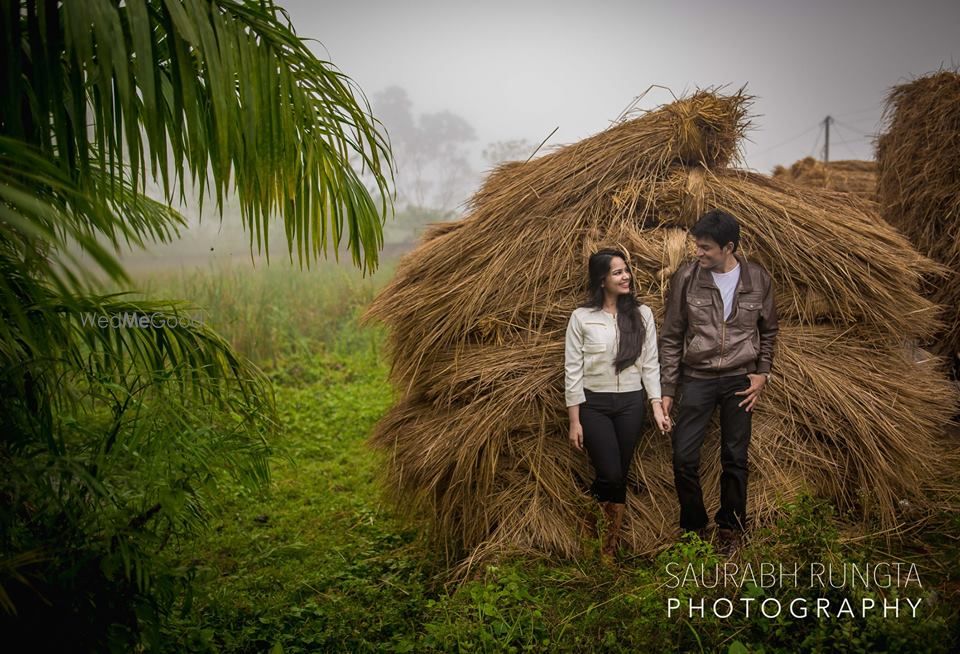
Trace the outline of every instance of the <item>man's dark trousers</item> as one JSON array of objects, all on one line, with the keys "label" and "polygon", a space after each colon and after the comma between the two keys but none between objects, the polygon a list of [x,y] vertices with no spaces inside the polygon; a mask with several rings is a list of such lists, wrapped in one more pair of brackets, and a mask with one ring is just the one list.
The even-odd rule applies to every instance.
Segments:
[{"label": "man's dark trousers", "polygon": [[734,393],[748,389],[750,382],[746,374],[706,379],[683,378],[679,389],[677,422],[673,431],[673,462],[676,488],[680,505],[680,527],[686,530],[696,530],[707,526],[708,517],[704,506],[699,474],[700,455],[706,430],[716,406],[720,408],[722,474],[720,484],[721,507],[714,519],[718,527],[742,531],[746,525],[746,512],[748,460],[752,413],[738,406],[746,397]]}]

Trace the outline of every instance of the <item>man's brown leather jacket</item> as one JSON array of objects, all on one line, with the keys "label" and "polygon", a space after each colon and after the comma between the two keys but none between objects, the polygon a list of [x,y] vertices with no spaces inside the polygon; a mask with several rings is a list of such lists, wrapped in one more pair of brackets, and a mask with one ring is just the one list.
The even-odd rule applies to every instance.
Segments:
[{"label": "man's brown leather jacket", "polygon": [[682,377],[705,378],[753,373],[770,373],[778,323],[771,278],[760,264],[748,261],[741,254],[735,254],[741,270],[730,317],[724,322],[722,298],[710,272],[694,261],[683,264],[670,281],[660,346],[662,396],[673,397]]}]

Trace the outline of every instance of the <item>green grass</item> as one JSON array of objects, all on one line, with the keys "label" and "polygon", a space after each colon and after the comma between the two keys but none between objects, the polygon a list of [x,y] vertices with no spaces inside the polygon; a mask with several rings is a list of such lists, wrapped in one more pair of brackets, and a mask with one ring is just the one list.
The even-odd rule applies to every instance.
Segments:
[{"label": "green grass", "polygon": [[[351,267],[320,261],[310,270],[299,270],[284,263],[256,268],[236,264],[204,269],[186,269],[155,272],[135,280],[139,292],[152,299],[183,299],[197,307],[194,317],[207,323],[231,343],[235,349],[265,369],[277,368],[281,358],[294,354],[309,353],[318,349],[349,351],[361,346],[377,348],[381,339],[377,329],[362,330],[344,329],[346,325],[354,324],[359,314],[372,300],[377,290],[392,274],[394,265],[388,261],[375,274],[365,277]],[[360,337],[365,343],[356,343]]]},{"label": "green grass", "polygon": [[[698,651],[751,652],[882,651],[949,652],[960,642],[956,604],[960,562],[955,537],[960,523],[946,515],[919,540],[888,553],[881,542],[844,543],[830,506],[809,497],[788,508],[779,526],[757,534],[747,556],[756,561],[890,561],[899,556],[921,562],[924,587],[907,593],[924,599],[922,618],[818,620],[666,617],[666,598],[684,593],[713,599],[733,592],[666,588],[665,565],[717,560],[710,546],[695,540],[678,544],[655,559],[631,558],[617,572],[603,568],[594,560],[578,563],[514,558],[481,569],[474,580],[451,586],[440,555],[424,546],[415,527],[398,521],[376,482],[383,457],[366,446],[367,435],[393,400],[382,355],[383,331],[356,326],[356,316],[376,288],[376,282],[338,273],[302,281],[269,275],[255,281],[233,272],[221,279],[187,277],[184,288],[170,290],[217,307],[215,316],[246,315],[230,337],[247,344],[244,328],[271,335],[266,345],[249,345],[273,378],[285,431],[274,444],[271,490],[262,494],[234,486],[220,498],[219,516],[204,534],[169,551],[170,564],[195,576],[194,590],[164,634],[168,651],[271,652],[366,651],[505,652],[603,651],[616,652]],[[277,321],[234,303],[272,302],[285,318]],[[786,601],[809,590],[745,588],[742,593],[760,597],[765,591]],[[858,599],[861,591],[827,592],[833,599]]]}]

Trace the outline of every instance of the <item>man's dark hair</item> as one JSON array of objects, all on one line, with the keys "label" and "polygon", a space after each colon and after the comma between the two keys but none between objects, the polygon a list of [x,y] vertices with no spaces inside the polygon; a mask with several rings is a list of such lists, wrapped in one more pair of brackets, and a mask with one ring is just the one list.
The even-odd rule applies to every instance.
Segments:
[{"label": "man's dark hair", "polygon": [[740,226],[735,217],[730,214],[718,209],[714,209],[702,215],[694,226],[690,229],[690,233],[696,238],[708,238],[716,242],[721,248],[732,241],[734,251],[738,249],[740,238]]}]

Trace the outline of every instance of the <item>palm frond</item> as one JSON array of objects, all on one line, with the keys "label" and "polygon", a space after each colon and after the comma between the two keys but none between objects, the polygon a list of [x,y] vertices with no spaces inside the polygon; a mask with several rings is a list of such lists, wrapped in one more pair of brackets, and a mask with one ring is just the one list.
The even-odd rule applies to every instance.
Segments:
[{"label": "palm frond", "polygon": [[[32,373],[35,380],[45,370],[60,369],[99,379],[114,379],[119,386],[131,387],[130,377],[143,375],[153,382],[176,382],[184,396],[203,404],[216,404],[241,412],[256,411],[265,422],[275,422],[272,385],[259,368],[236,353],[222,337],[195,317],[200,309],[183,303],[154,301],[130,301],[123,297],[127,294],[69,296],[34,287],[35,296],[25,308],[35,338],[15,340],[16,347],[2,352],[2,371],[8,380],[15,378],[13,368]],[[70,404],[75,399],[65,392],[54,395],[55,402]],[[12,341],[1,341],[9,348]],[[56,409],[70,408],[57,404]]]},{"label": "palm frond", "polygon": [[[317,58],[293,30],[285,13],[270,1],[198,0],[130,0],[122,5],[108,0],[55,3],[5,1],[0,32],[8,43],[19,44],[4,63],[7,89],[0,103],[0,122],[6,135],[39,146],[65,172],[83,179],[99,178],[99,190],[117,200],[130,188],[144,190],[147,178],[160,180],[166,200],[184,199],[188,180],[203,196],[209,183],[219,209],[233,186],[239,196],[242,219],[258,249],[266,249],[267,224],[274,215],[283,217],[291,256],[295,248],[301,266],[339,246],[344,234],[354,262],[369,271],[376,267],[382,240],[382,224],[390,203],[392,175],[389,145],[359,88],[329,62]],[[379,197],[375,200],[360,178],[370,174]],[[360,172],[351,168],[351,158],[359,162]]]}]

